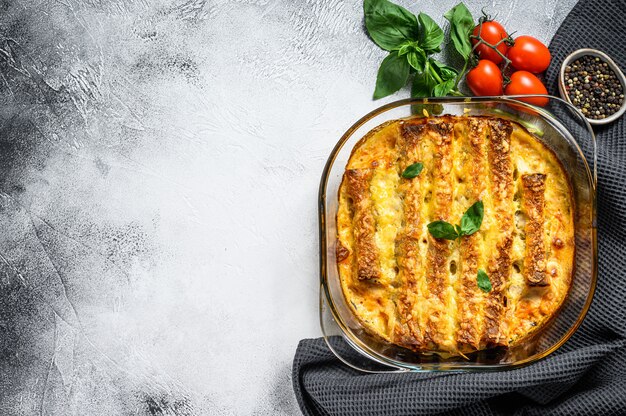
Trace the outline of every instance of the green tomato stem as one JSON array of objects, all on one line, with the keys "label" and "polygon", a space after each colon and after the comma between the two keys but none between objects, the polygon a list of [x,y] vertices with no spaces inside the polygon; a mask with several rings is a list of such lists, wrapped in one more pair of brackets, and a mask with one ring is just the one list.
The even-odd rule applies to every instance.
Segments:
[{"label": "green tomato stem", "polygon": [[[495,45],[485,41],[482,37],[482,28],[484,21],[482,17],[479,20],[479,25],[478,36],[470,35],[470,39],[474,39],[478,41],[476,45],[472,49],[473,52],[476,48],[476,47],[482,44],[486,45],[493,50],[503,59],[505,63],[502,72],[504,72],[507,68],[512,61],[506,56],[499,51],[498,47],[501,43],[506,42],[514,42],[511,37],[511,35],[507,35],[507,37],[499,40]],[[483,17],[487,18],[487,14]]]}]

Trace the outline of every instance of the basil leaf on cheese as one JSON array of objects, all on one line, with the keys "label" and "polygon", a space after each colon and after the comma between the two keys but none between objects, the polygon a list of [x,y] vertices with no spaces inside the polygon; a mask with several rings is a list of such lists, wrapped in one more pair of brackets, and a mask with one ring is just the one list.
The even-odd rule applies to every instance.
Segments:
[{"label": "basil leaf on cheese", "polygon": [[402,174],[402,177],[407,179],[411,179],[419,175],[423,169],[423,165],[421,162],[417,162],[412,164],[405,169]]},{"label": "basil leaf on cheese", "polygon": [[442,239],[453,240],[458,239],[459,235],[456,231],[454,226],[448,222],[441,220],[440,220],[429,223],[427,226],[428,230],[433,237]]},{"label": "basil leaf on cheese", "polygon": [[460,226],[461,228],[460,235],[464,235],[468,236],[474,233],[479,230],[483,220],[484,212],[484,206],[482,201],[478,201],[469,207],[462,217]]},{"label": "basil leaf on cheese", "polygon": [[490,280],[487,274],[484,270],[480,269],[479,268],[477,275],[477,284],[480,289],[485,292],[488,292],[492,290],[492,285]]}]

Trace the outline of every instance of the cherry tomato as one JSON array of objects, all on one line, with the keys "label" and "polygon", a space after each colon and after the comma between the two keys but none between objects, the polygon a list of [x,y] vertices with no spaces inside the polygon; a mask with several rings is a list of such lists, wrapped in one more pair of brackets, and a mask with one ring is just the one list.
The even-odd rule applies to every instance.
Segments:
[{"label": "cherry tomato", "polygon": [[[481,30],[480,24],[475,27],[473,31],[473,36],[479,36],[479,32],[482,39],[492,45],[496,44],[503,39],[509,37],[502,25],[494,21],[483,21]],[[487,45],[481,43],[475,50],[481,59],[486,59],[497,64],[501,63],[503,59],[495,50]],[[497,50],[506,56],[509,47],[504,41],[497,46]],[[472,45],[476,45],[479,40],[472,38]]]},{"label": "cherry tomato", "polygon": [[502,85],[503,81],[502,73],[496,64],[491,61],[484,59],[478,61],[478,65],[469,71],[466,77],[467,85],[476,96],[495,96],[502,95],[503,91]]},{"label": "cherry tomato", "polygon": [[[535,75],[527,71],[515,71],[510,77],[510,83],[505,88],[505,94],[509,95],[548,94],[546,87],[543,84]],[[548,103],[549,99],[544,97],[530,97],[519,100],[538,106],[544,106]]]},{"label": "cherry tomato", "polygon": [[551,57],[549,50],[544,44],[535,38],[530,36],[521,36],[517,38],[516,37],[514,46],[510,47],[508,51],[507,57],[511,60],[511,64],[515,69],[527,71],[534,73],[539,73],[545,71],[548,67],[550,63]]}]

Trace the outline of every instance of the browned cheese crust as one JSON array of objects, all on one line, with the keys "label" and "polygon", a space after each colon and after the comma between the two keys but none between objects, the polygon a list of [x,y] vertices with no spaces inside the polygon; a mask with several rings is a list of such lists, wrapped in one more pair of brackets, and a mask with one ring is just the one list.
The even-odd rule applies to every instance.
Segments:
[{"label": "browned cheese crust", "polygon": [[[474,234],[460,240],[460,257],[459,262],[462,267],[455,265],[460,271],[460,281],[457,286],[459,326],[456,337],[457,342],[461,351],[469,351],[478,349],[480,345],[483,323],[481,312],[483,305],[483,300],[480,296],[476,296],[476,280],[480,258],[482,251],[482,240],[479,234]],[[459,184],[459,194],[465,194],[469,200],[480,200],[487,187],[484,178],[488,170],[488,165],[485,158],[488,127],[481,119],[470,118],[463,123],[459,123],[461,130],[457,142],[463,156],[457,174],[462,174],[464,169],[468,169],[469,177],[469,186],[466,181]]]},{"label": "browned cheese crust", "polygon": [[525,229],[526,239],[526,250],[524,266],[525,276],[527,283],[532,286],[545,286],[549,284],[546,274],[544,231],[544,209],[545,201],[544,196],[546,175],[538,173],[522,175],[523,195],[523,206],[527,216]]},{"label": "browned cheese crust", "polygon": [[374,240],[375,230],[375,221],[371,205],[369,186],[373,173],[373,169],[352,169],[345,172],[347,183],[347,192],[353,203],[354,210],[353,223],[357,269],[357,276],[359,280],[368,279],[378,279],[380,276],[380,269],[378,263],[378,255],[376,246]]},{"label": "browned cheese crust", "polygon": [[[505,119],[463,116],[443,116],[427,118],[413,118],[389,122],[373,130],[356,145],[348,162],[339,194],[336,255],[343,292],[354,314],[368,332],[388,342],[419,352],[460,355],[497,346],[512,347],[541,329],[558,310],[567,295],[573,270],[574,230],[571,191],[567,177],[554,153],[518,124]],[[478,200],[484,201],[484,219],[480,231],[453,241],[435,238],[428,232],[427,225],[437,219],[458,225],[464,212]],[[485,270],[493,288],[486,293],[477,286],[478,270]],[[408,179],[401,175],[407,167],[418,162],[424,165],[419,176]]]},{"label": "browned cheese crust", "polygon": [[508,345],[506,322],[503,318],[504,308],[504,292],[508,283],[511,270],[511,255],[513,235],[513,167],[510,152],[510,144],[512,128],[510,121],[497,120],[489,120],[490,133],[488,158],[491,168],[489,176],[490,191],[493,203],[493,215],[498,227],[499,233],[495,234],[495,254],[489,261],[488,272],[493,288],[489,293],[485,309],[485,330],[483,334],[483,340],[487,346]]},{"label": "browned cheese crust", "polygon": [[[424,331],[420,322],[412,316],[414,304],[421,290],[420,283],[423,273],[422,260],[420,254],[420,241],[423,224],[421,208],[423,197],[422,189],[423,185],[422,177],[418,177],[413,180],[401,179],[397,189],[403,201],[404,221],[404,226],[399,230],[395,241],[396,259],[398,267],[398,279],[401,286],[396,303],[397,307],[397,321],[391,338],[400,345],[406,345],[416,348],[424,348]],[[427,131],[427,126],[423,124],[403,124],[400,128],[397,145],[399,152],[398,165],[400,174],[409,166],[421,160],[421,143],[424,135]]]}]

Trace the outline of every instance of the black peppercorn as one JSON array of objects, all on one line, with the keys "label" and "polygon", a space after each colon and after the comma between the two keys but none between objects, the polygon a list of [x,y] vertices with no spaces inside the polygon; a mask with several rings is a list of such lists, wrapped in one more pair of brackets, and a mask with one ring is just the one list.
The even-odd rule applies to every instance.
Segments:
[{"label": "black peppercorn", "polygon": [[624,99],[624,93],[623,86],[613,70],[599,58],[585,55],[564,68],[564,83],[567,94],[573,104],[580,109],[585,116],[592,119],[603,119],[617,112],[622,106]]}]

